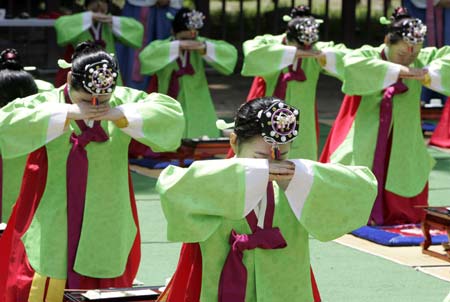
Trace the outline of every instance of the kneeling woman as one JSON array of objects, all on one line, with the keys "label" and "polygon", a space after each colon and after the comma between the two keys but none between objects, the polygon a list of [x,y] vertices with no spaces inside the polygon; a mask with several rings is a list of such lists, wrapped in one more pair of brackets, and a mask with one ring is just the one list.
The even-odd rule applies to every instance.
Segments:
[{"label": "kneeling woman", "polygon": [[158,94],[150,94],[123,87],[115,87],[118,73],[115,59],[108,53],[91,43],[82,43],[75,50],[67,86],[13,101],[0,110],[0,148],[2,156],[7,159],[30,153],[26,167],[21,191],[4,234],[0,239],[0,302],[35,301],[59,302],[63,300],[64,289],[120,287],[131,286],[139,265],[140,257],[140,242],[135,200],[128,172],[128,147],[131,137],[159,151],[175,150],[178,146],[184,129],[184,121],[180,105],[170,97]]},{"label": "kneeling woman", "polygon": [[332,240],[366,223],[376,195],[376,179],[367,167],[348,167],[332,164],[321,164],[308,160],[285,160],[292,142],[298,134],[298,110],[271,96],[248,102],[241,106],[235,119],[235,128],[230,140],[237,158],[194,162],[188,169],[170,166],[163,171],[157,184],[164,213],[168,222],[168,240],[200,244],[202,259],[202,277],[200,301],[242,302],[265,301],[290,301],[313,302],[313,292],[311,287],[308,239],[309,234],[323,241]]}]

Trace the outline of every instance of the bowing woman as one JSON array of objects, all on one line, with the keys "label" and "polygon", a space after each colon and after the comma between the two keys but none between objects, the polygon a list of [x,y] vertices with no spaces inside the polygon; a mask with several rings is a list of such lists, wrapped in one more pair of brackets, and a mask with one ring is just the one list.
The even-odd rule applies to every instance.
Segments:
[{"label": "bowing woman", "polygon": [[[376,179],[367,167],[345,167],[338,164],[321,164],[313,161],[300,159],[286,160],[292,142],[298,135],[300,111],[276,98],[265,97],[251,101],[241,106],[235,118],[234,131],[229,141],[237,157],[231,159],[196,161],[188,169],[170,166],[163,171],[157,183],[157,189],[160,193],[163,211],[168,223],[167,236],[170,241],[190,243],[199,243],[201,260],[200,289],[196,292],[197,296],[180,297],[176,291],[179,286],[173,286],[166,301],[204,301],[237,302],[278,301],[307,302],[313,301],[308,241],[311,235],[322,241],[332,240],[364,224],[367,220],[376,195]],[[192,282],[183,286],[190,286]]]},{"label": "bowing woman", "polygon": [[425,146],[421,128],[420,107],[420,95],[422,85],[445,94],[450,94],[450,47],[437,48],[433,47],[422,48],[426,33],[426,28],[419,19],[412,18],[405,8],[400,7],[395,10],[390,19],[383,17],[381,21],[387,28],[384,44],[377,47],[365,46],[344,56],[344,79],[343,90],[346,94],[339,113],[331,131],[321,157],[322,162],[363,165],[371,168],[378,180],[378,196],[371,214],[369,224],[388,225],[421,222],[422,210],[415,206],[425,206],[428,202],[428,177],[434,163]]},{"label": "bowing woman", "polygon": [[68,83],[60,88],[13,101],[0,110],[0,147],[4,158],[8,159],[30,153],[24,175],[22,188],[5,232],[0,240],[0,301],[12,302],[21,301],[62,301],[65,289],[89,289],[113,287],[130,287],[136,275],[140,260],[140,241],[135,199],[128,169],[128,146],[132,138],[159,151],[175,150],[180,142],[184,127],[184,121],[181,108],[177,102],[168,96],[157,94],[148,95],[141,91],[116,86],[118,71],[115,59],[97,45],[90,43],[82,43],[75,48],[71,70],[68,75]]},{"label": "bowing woman", "polygon": [[301,5],[292,9],[290,15],[282,17],[287,23],[285,34],[275,36],[269,35],[258,36],[251,40],[247,41],[242,45],[245,57],[241,75],[246,76],[254,76],[255,78],[249,94],[248,99],[264,96],[274,96],[284,100],[289,104],[298,108],[302,113],[302,120],[299,138],[294,141],[291,147],[289,158],[301,158],[317,160],[318,156],[318,127],[316,97],[316,90],[320,74],[325,73],[342,80],[342,58],[349,50],[342,44],[319,41],[319,26],[322,20],[314,18],[311,14],[309,7]]}]

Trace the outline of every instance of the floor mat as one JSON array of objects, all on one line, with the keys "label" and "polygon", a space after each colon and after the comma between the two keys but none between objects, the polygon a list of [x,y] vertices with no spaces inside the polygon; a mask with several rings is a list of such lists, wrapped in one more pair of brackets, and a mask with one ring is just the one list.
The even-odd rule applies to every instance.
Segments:
[{"label": "floor mat", "polygon": [[[352,232],[353,235],[376,243],[388,246],[419,246],[424,240],[424,239],[420,224],[404,224],[406,225],[386,226],[364,226]],[[448,242],[448,237],[446,232],[439,230],[431,230],[430,233],[432,237],[432,244],[434,245]]]}]

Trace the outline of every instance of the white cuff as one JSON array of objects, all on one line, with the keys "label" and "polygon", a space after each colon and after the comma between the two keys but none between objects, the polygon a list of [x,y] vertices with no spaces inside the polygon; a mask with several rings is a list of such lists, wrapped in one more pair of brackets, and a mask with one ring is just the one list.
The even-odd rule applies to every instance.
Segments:
[{"label": "white cuff", "polygon": [[171,41],[170,43],[169,58],[169,62],[172,62],[178,58],[180,54],[180,41],[178,40],[174,40],[176,41]]},{"label": "white cuff", "polygon": [[385,76],[382,89],[384,89],[392,85],[398,81],[399,76],[401,68],[401,65],[393,63],[388,63],[388,69]]},{"label": "white cuff", "polygon": [[113,34],[120,37],[122,35],[120,23],[120,17],[114,16],[112,16],[112,30]]},{"label": "white cuff", "polygon": [[46,138],[46,143],[50,142],[64,133],[67,118],[68,110],[68,104],[48,103],[44,106],[48,106],[51,111],[51,115],[49,120]]},{"label": "white cuff", "polygon": [[284,46],[285,49],[279,67],[279,69],[282,69],[291,65],[292,65],[296,57],[297,48],[293,46]]},{"label": "white cuff", "polygon": [[243,158],[234,158],[234,160],[238,162],[245,167],[245,173],[246,177],[245,186],[246,186],[245,193],[245,205],[244,210],[243,217],[247,216],[258,204],[266,194],[267,185],[269,180],[269,169],[268,160],[263,159]]},{"label": "white cuff", "polygon": [[124,115],[128,122],[128,123],[127,127],[121,128],[119,128],[130,136],[136,139],[144,137],[143,128],[143,120],[141,114],[138,112],[136,104],[124,104],[116,107],[114,107],[120,110]]},{"label": "white cuff", "polygon": [[215,45],[212,43],[207,41],[205,42],[206,46],[206,54],[203,56],[206,61],[209,62],[215,62],[217,59],[215,49]]},{"label": "white cuff", "polygon": [[286,190],[285,189],[285,194],[287,198],[293,212],[299,221],[300,220],[303,207],[307,198],[309,194],[313,183],[314,177],[314,172],[312,166],[314,162],[313,161],[296,159],[297,160],[289,160],[295,164],[295,173]]},{"label": "white cuff", "polygon": [[325,70],[332,74],[337,74],[336,61],[336,55],[333,49],[325,49],[321,51],[325,54],[326,59],[326,63],[323,67]]},{"label": "white cuff", "polygon": [[182,6],[182,0],[171,0],[169,4],[170,7],[176,8],[180,9]]},{"label": "white cuff", "polygon": [[427,67],[428,71],[428,75],[430,76],[430,83],[428,87],[429,88],[438,92],[442,92],[443,90],[441,79],[440,71],[439,67],[434,65],[431,65]]},{"label": "white cuff", "polygon": [[93,22],[92,17],[93,13],[90,11],[86,12],[84,12],[82,16],[83,18],[83,23],[82,27],[83,31],[85,31],[89,29],[92,26]]}]

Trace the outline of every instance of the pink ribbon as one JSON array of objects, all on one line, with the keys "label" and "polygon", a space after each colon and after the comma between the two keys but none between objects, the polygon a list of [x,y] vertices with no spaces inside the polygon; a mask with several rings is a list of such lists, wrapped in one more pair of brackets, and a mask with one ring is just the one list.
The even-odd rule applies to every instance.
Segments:
[{"label": "pink ribbon", "polygon": [[[77,120],[76,122],[82,132],[80,135],[72,133],[70,140],[72,147],[68,156],[67,163],[66,181],[67,189],[67,216],[68,238],[68,257],[67,262],[68,268],[67,275],[68,289],[77,289],[80,285],[80,275],[73,270],[79,241],[80,237],[84,211],[86,192],[88,173],[88,160],[85,148],[90,142],[104,142],[110,139],[101,126],[100,121],[95,121],[92,128],[88,127],[83,120]],[[66,103],[71,103],[66,85],[64,92]]]},{"label": "pink ribbon", "polygon": [[194,75],[195,71],[193,67],[190,62],[190,53],[188,50],[186,53],[186,63],[184,67],[180,58],[177,59],[177,63],[179,68],[178,70],[172,72],[171,77],[171,78],[167,94],[173,98],[177,98],[179,93],[179,78],[185,75]]},{"label": "pink ribbon", "polygon": [[247,271],[243,261],[243,251],[257,248],[266,249],[280,249],[286,247],[287,244],[280,231],[279,228],[272,228],[274,212],[274,198],[272,182],[269,182],[267,189],[267,206],[264,223],[264,229],[257,227],[257,219],[255,213],[251,212],[246,218],[249,225],[252,230],[252,234],[239,234],[233,229],[230,235],[230,243],[231,247],[228,255],[222,270],[218,292],[219,302],[245,302],[247,279]]},{"label": "pink ribbon", "polygon": [[[408,87],[399,79],[396,83],[386,88],[380,106],[380,111],[379,115],[380,117],[378,134],[372,170],[378,182],[378,194],[371,213],[370,220],[372,220],[378,225],[383,225],[384,221],[383,214],[384,210],[383,199],[383,193],[386,177],[386,163],[388,150],[388,146],[390,127],[392,119],[392,100],[395,95],[404,93],[404,92],[408,91]],[[386,59],[383,49],[382,58]]]},{"label": "pink ribbon", "polygon": [[302,59],[299,58],[297,62],[297,69],[295,70],[293,69],[293,65],[290,65],[289,68],[288,72],[286,73],[281,72],[278,79],[277,84],[277,85],[274,92],[274,96],[279,98],[283,100],[285,99],[286,95],[287,86],[289,81],[297,81],[302,82],[307,80],[306,76],[302,68],[301,69]]}]

